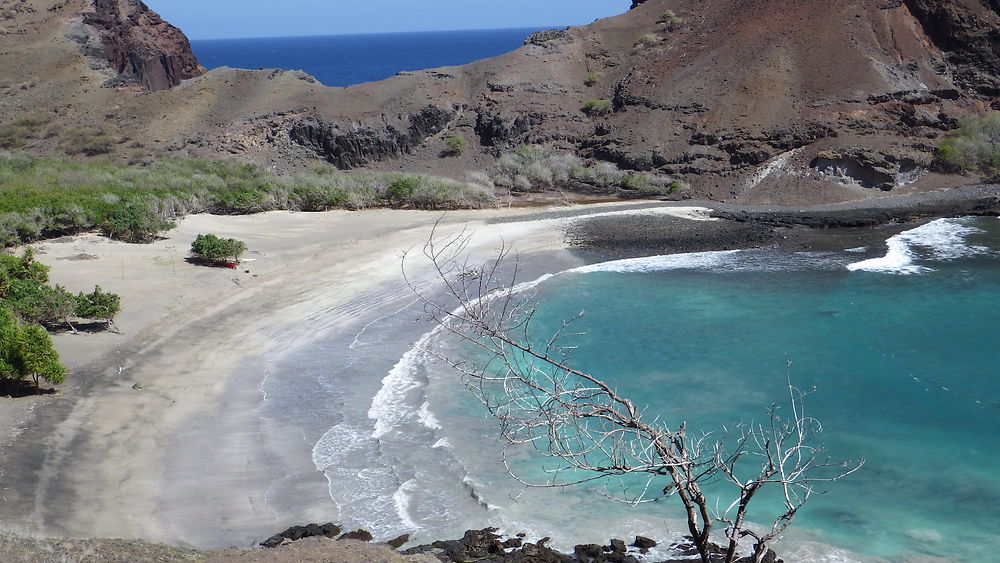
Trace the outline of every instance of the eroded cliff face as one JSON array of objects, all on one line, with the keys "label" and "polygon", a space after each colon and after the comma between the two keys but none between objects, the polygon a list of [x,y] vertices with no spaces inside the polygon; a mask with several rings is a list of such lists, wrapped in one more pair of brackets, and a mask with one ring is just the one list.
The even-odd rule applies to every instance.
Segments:
[{"label": "eroded cliff face", "polygon": [[920,23],[925,33],[946,56],[946,60],[957,84],[985,95],[995,97],[1000,95],[1000,17],[1000,0],[904,0],[907,7]]},{"label": "eroded cliff face", "polygon": [[183,80],[204,74],[205,69],[199,65],[187,38],[182,31],[166,22],[139,0],[90,0],[83,13],[83,25],[90,29],[101,47],[101,53],[119,76],[113,85],[141,84],[150,91],[161,91],[177,85]]}]

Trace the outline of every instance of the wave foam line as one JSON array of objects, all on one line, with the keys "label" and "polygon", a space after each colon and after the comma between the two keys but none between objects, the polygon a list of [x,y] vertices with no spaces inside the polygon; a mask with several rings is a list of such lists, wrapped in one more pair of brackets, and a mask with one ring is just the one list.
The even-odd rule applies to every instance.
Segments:
[{"label": "wave foam line", "polygon": [[654,256],[617,260],[579,267],[566,271],[572,273],[608,272],[621,273],[643,273],[679,269],[714,269],[724,264],[728,258],[740,252],[738,249],[729,251],[714,251]]},{"label": "wave foam line", "polygon": [[931,268],[913,264],[917,257],[916,248],[927,249],[927,259],[945,261],[991,252],[987,247],[966,244],[968,235],[984,232],[977,228],[966,225],[956,219],[938,219],[916,228],[900,233],[886,240],[887,252],[885,256],[848,264],[847,269],[851,271],[864,271],[905,275],[933,270]]}]

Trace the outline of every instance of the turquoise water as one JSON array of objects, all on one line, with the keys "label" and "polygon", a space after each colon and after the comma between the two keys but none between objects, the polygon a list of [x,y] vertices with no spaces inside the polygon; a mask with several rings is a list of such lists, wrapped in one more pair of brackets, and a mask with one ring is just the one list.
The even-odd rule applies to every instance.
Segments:
[{"label": "turquoise water", "polygon": [[[805,560],[987,561],[1000,549],[1000,536],[993,525],[1000,514],[1000,354],[995,333],[1000,317],[1000,222],[996,218],[943,220],[890,239],[887,251],[786,254],[760,251],[714,253],[625,262],[561,274],[537,286],[536,335],[548,335],[565,319],[586,311],[574,327],[587,333],[574,338],[573,365],[596,375],[674,424],[685,420],[692,431],[717,432],[740,421],[763,420],[762,411],[772,403],[786,403],[786,360],[794,385],[817,391],[807,399],[807,410],[824,423],[823,438],[834,460],[865,459],[864,467],[846,480],[828,486],[829,493],[813,498],[797,518],[787,549],[795,553],[794,541],[820,542],[829,550],[810,548]],[[515,521],[524,522],[526,507],[550,507],[550,525],[565,531],[582,511],[601,511],[602,499],[581,488],[547,493],[556,496],[521,506],[502,497],[515,486],[481,451],[489,427],[466,398],[448,392],[434,403],[445,432],[484,500]],[[631,509],[608,508],[618,517],[676,520],[680,509],[659,504]],[[522,453],[515,462],[521,471],[538,474],[539,459]],[[530,525],[546,526],[546,517],[534,514]]]}]

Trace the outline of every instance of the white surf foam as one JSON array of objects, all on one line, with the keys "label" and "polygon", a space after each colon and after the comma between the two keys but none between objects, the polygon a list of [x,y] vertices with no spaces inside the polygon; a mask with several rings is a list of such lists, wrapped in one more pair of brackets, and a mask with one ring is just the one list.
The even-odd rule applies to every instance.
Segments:
[{"label": "white surf foam", "polygon": [[707,252],[690,253],[645,257],[612,261],[575,268],[568,271],[575,273],[605,272],[626,273],[642,273],[678,269],[713,269],[719,267],[731,257],[742,251],[713,251]]},{"label": "white surf foam", "polygon": [[853,271],[864,271],[905,275],[931,271],[930,267],[914,264],[918,256],[918,251],[922,251],[922,258],[933,261],[947,261],[990,252],[989,248],[967,244],[967,236],[983,231],[965,224],[961,219],[939,219],[894,236],[886,240],[887,252],[885,256],[848,264],[847,269]]}]

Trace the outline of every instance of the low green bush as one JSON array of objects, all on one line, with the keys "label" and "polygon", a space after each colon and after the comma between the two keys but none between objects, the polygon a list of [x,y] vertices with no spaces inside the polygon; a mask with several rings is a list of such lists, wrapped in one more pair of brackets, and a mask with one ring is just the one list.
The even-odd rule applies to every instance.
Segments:
[{"label": "low green bush", "polygon": [[75,316],[84,319],[88,319],[103,320],[109,324],[113,324],[115,315],[120,311],[120,297],[116,294],[102,291],[101,286],[95,286],[94,292],[87,294],[81,292],[77,295],[76,300]]},{"label": "low green bush", "polygon": [[176,225],[171,221],[161,216],[150,201],[135,199],[113,207],[105,220],[101,224],[102,231],[110,238],[133,243],[144,243],[154,241],[160,233],[172,228]]},{"label": "low green bush", "polygon": [[677,16],[675,12],[671,10],[666,10],[659,16],[658,22],[663,24],[672,25],[677,24],[682,22],[681,18]]},{"label": "low green bush", "polygon": [[245,252],[247,248],[245,243],[240,240],[232,238],[223,239],[213,234],[199,234],[191,245],[191,252],[197,256],[204,259],[214,261],[229,260],[238,263],[241,255]]},{"label": "low green bush", "polygon": [[14,381],[31,380],[37,393],[41,380],[56,384],[62,383],[68,373],[60,360],[51,338],[43,327],[36,325],[23,325],[17,321],[11,313],[0,308],[0,378]]},{"label": "low green bush", "polygon": [[[35,260],[33,250],[28,246],[21,257],[0,253],[0,309],[10,312],[26,323],[37,324],[52,328],[63,326],[72,327],[71,318],[98,318],[110,321],[118,310],[119,297],[115,294],[103,292],[96,286],[94,293],[75,296],[59,285],[48,285],[49,268]],[[113,304],[114,308],[109,317],[105,316]]]},{"label": "low green bush", "polygon": [[957,172],[981,172],[985,174],[1000,174],[1000,112],[992,112],[985,115],[965,117],[960,120],[958,129],[940,143],[937,151],[939,160],[945,169]]},{"label": "low green bush", "polygon": [[442,151],[442,156],[458,156],[462,154],[469,143],[464,138],[456,136],[452,136],[445,139],[444,147]]},{"label": "low green bush", "polygon": [[597,85],[603,77],[602,73],[596,72],[589,72],[584,80],[584,84],[589,87]]},{"label": "low green bush", "polygon": [[659,42],[660,38],[653,34],[643,34],[636,39],[635,46],[639,47],[653,45]]},{"label": "low green bush", "polygon": [[602,99],[589,99],[584,104],[582,110],[588,115],[593,116],[597,116],[609,114],[613,111],[613,105],[610,100]]}]

